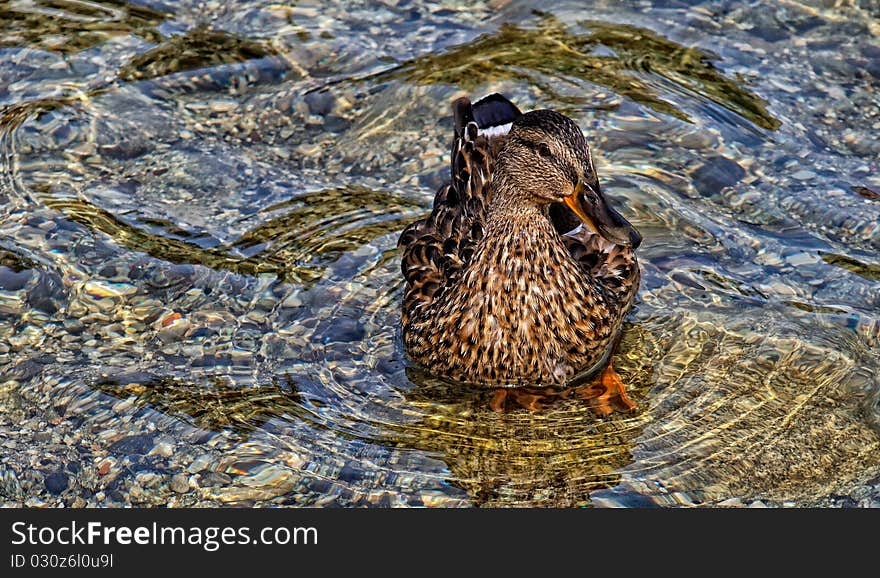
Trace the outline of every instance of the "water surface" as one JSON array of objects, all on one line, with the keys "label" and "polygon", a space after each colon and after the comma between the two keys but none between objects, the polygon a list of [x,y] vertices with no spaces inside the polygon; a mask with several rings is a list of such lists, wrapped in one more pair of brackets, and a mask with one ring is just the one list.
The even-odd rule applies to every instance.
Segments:
[{"label": "water surface", "polygon": [[[33,0],[0,4],[0,503],[9,506],[651,506],[880,506],[880,137],[880,9],[872,2],[567,2],[545,12],[519,1],[326,3]],[[642,233],[643,284],[614,361],[640,411],[599,419],[581,400],[559,399],[538,411],[491,412],[488,392],[451,386],[412,367],[400,348],[399,310],[403,289],[395,240],[405,225],[429,212],[434,191],[447,176],[452,99],[501,91],[525,109],[555,107],[576,119],[592,144],[603,189]]]}]

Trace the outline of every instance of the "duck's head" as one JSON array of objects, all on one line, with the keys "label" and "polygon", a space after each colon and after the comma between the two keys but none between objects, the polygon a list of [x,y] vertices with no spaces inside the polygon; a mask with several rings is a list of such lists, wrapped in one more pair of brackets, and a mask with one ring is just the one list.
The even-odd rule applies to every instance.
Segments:
[{"label": "duck's head", "polygon": [[513,122],[506,142],[498,157],[493,178],[498,183],[497,194],[506,197],[503,201],[517,203],[529,203],[542,206],[562,201],[587,226],[609,242],[635,248],[641,243],[641,235],[625,218],[610,205],[601,190],[588,143],[577,124],[569,118],[553,110],[536,110],[521,115]]}]

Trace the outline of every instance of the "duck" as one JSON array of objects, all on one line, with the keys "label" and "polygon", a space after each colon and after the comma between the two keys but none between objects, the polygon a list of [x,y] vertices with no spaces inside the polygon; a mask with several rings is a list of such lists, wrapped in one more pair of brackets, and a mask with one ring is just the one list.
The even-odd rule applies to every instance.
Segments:
[{"label": "duck", "polygon": [[405,286],[401,311],[401,336],[408,359],[433,375],[452,382],[494,388],[493,409],[498,409],[511,391],[532,400],[543,391],[557,394],[573,384],[584,383],[577,391],[588,392],[598,413],[606,416],[615,410],[631,412],[636,410],[610,360],[638,292],[640,272],[636,251],[642,240],[641,234],[610,202],[600,186],[589,144],[576,121],[552,108],[523,112],[503,94],[493,93],[473,102],[465,95],[452,101],[453,132],[449,178],[436,192],[430,214],[405,226],[398,240]]}]

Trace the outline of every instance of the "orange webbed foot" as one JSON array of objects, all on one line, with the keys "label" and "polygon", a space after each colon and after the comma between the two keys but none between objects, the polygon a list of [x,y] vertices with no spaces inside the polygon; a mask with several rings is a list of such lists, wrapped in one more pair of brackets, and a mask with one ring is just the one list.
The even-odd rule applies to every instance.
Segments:
[{"label": "orange webbed foot", "polygon": [[489,403],[489,406],[492,411],[498,413],[504,413],[505,409],[504,407],[507,396],[507,389],[495,389]]},{"label": "orange webbed foot", "polygon": [[635,412],[637,405],[628,398],[625,386],[620,377],[613,368],[610,360],[600,376],[590,384],[576,390],[577,398],[588,400],[593,411],[602,416],[608,416],[615,410],[627,413]]},{"label": "orange webbed foot", "polygon": [[553,395],[531,389],[503,388],[499,388],[494,391],[489,404],[491,410],[498,413],[504,413],[506,403],[509,399],[521,408],[531,411],[540,411],[545,408],[543,404]]}]

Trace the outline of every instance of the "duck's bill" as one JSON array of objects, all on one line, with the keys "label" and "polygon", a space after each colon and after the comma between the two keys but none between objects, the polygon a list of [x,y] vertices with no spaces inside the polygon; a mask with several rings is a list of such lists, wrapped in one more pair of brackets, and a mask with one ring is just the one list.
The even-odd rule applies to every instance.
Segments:
[{"label": "duck's bill", "polygon": [[[636,248],[641,243],[642,237],[634,227],[618,212],[609,204],[599,188],[598,183],[592,186],[579,182],[573,193],[563,199],[565,203],[584,223],[588,227],[608,241],[620,245]],[[587,200],[586,195],[590,195],[590,201]]]}]

